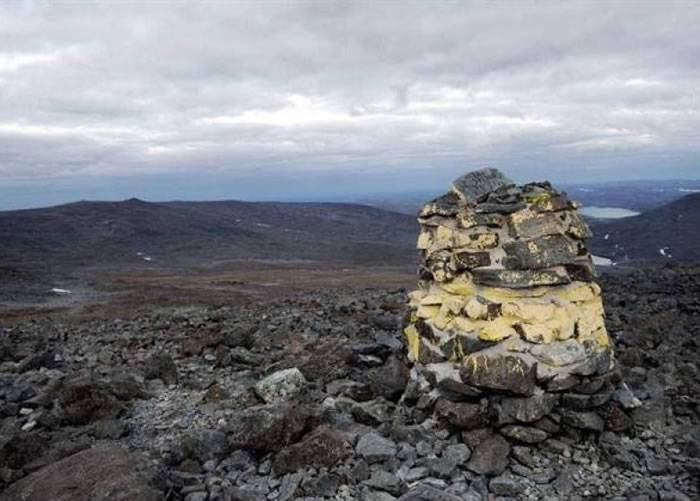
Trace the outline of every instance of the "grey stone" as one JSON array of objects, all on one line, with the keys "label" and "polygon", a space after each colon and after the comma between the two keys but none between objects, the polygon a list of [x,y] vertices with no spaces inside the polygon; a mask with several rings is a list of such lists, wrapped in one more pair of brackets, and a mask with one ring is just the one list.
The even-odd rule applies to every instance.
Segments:
[{"label": "grey stone", "polygon": [[475,473],[482,475],[493,476],[500,475],[506,469],[508,462],[508,456],[510,452],[510,445],[506,439],[499,435],[494,435],[479,443],[474,449],[471,458],[467,464],[467,469]]},{"label": "grey stone", "polygon": [[153,379],[157,378],[162,380],[165,384],[170,385],[177,384],[178,380],[178,373],[177,368],[170,354],[163,352],[154,353],[145,363],[144,368],[144,379]]},{"label": "grey stone", "polygon": [[369,480],[364,483],[371,487],[385,491],[386,491],[394,495],[400,495],[402,488],[401,480],[394,474],[383,470],[378,470],[373,472]]},{"label": "grey stone", "polygon": [[428,485],[421,485],[411,489],[399,498],[398,501],[461,501],[459,497],[451,494],[441,489]]},{"label": "grey stone", "polygon": [[498,424],[507,424],[516,421],[527,423],[535,422],[542,418],[551,412],[555,405],[558,397],[549,393],[543,392],[529,397],[521,398],[514,397],[510,398],[503,398],[494,403],[495,412],[497,416]]},{"label": "grey stone", "polygon": [[427,218],[433,216],[443,216],[448,217],[456,215],[459,209],[459,197],[456,193],[450,192],[439,197],[425,204],[418,215],[422,218]]},{"label": "grey stone", "polygon": [[506,254],[502,264],[509,270],[535,270],[573,263],[576,261],[579,251],[579,247],[574,241],[563,235],[548,235],[526,240],[513,240],[505,242],[502,247]]},{"label": "grey stone", "polygon": [[420,467],[415,467],[408,470],[404,476],[404,480],[409,483],[415,482],[429,476],[430,473],[427,467],[422,466],[418,466]]},{"label": "grey stone", "polygon": [[392,413],[393,406],[381,398],[375,400],[353,404],[351,408],[351,413],[354,419],[360,423],[372,426],[378,426],[383,423],[390,421]]},{"label": "grey stone", "polygon": [[302,406],[292,406],[287,403],[269,406],[261,406],[244,409],[233,414],[229,419],[229,423],[227,428],[229,444],[234,449],[244,449],[259,454],[279,450],[281,444],[290,444],[296,442],[304,432],[311,417],[309,410]]},{"label": "grey stone", "polygon": [[466,174],[453,181],[452,186],[452,190],[465,202],[472,205],[478,201],[484,196],[500,187],[515,184],[496,168],[485,168],[479,170],[473,171]]},{"label": "grey stone", "polygon": [[640,407],[642,405],[640,400],[635,396],[629,388],[626,383],[622,383],[618,389],[614,392],[613,396],[613,400],[619,403],[625,409],[632,409]]},{"label": "grey stone", "polygon": [[185,458],[192,458],[202,463],[212,459],[219,459],[225,456],[228,451],[228,446],[226,434],[221,431],[213,429],[202,429],[187,434],[181,438],[180,447],[182,454]]},{"label": "grey stone", "polygon": [[472,271],[473,281],[477,284],[496,287],[504,287],[516,289],[529,288],[537,286],[549,286],[570,284],[571,280],[566,270],[562,267],[553,267],[549,269],[540,269],[510,270],[488,269],[479,268]]},{"label": "grey stone", "polygon": [[475,386],[494,390],[498,390],[528,396],[533,394],[535,387],[536,364],[531,364],[523,358],[515,355],[503,355],[499,353],[493,356],[485,354],[479,354],[468,356],[460,372],[460,376],[465,383]]},{"label": "grey stone", "polygon": [[307,467],[319,468],[323,467],[330,468],[338,462],[350,455],[351,447],[339,433],[322,425],[315,430],[298,443],[290,445],[278,453],[274,460],[272,467],[276,475],[294,472]]},{"label": "grey stone", "polygon": [[362,456],[368,463],[373,463],[385,461],[395,456],[397,452],[396,444],[392,441],[374,432],[370,432],[360,437],[356,447],[356,452]]},{"label": "grey stone", "polygon": [[524,443],[531,444],[542,442],[548,438],[549,434],[546,432],[537,428],[527,426],[515,425],[507,425],[500,430],[501,433],[507,437]]},{"label": "grey stone", "polygon": [[397,498],[387,492],[381,491],[370,490],[365,487],[361,493],[360,501],[395,501]]},{"label": "grey stone", "polygon": [[444,456],[440,458],[433,456],[428,458],[426,462],[428,468],[433,475],[444,478],[449,478],[457,468],[458,464],[456,458],[452,456],[448,457]]},{"label": "grey stone", "polygon": [[604,421],[599,415],[594,412],[585,412],[563,411],[562,414],[562,422],[573,427],[588,430],[602,432],[604,428]]},{"label": "grey stone", "polygon": [[574,339],[569,339],[562,341],[557,341],[547,344],[538,344],[531,348],[530,353],[539,361],[552,366],[558,367],[570,365],[582,361],[587,357],[583,345]]},{"label": "grey stone", "polygon": [[465,252],[456,253],[454,256],[454,260],[456,271],[470,270],[475,268],[491,266],[490,252]]},{"label": "grey stone", "polygon": [[439,399],[435,407],[435,415],[440,418],[446,421],[451,425],[459,429],[473,429],[480,426],[482,419],[482,412],[481,405],[461,402],[455,402],[445,399]]},{"label": "grey stone", "polygon": [[563,393],[561,396],[561,403],[562,407],[568,408],[579,411],[591,409],[601,406],[610,400],[612,394],[608,392],[601,392],[597,393],[591,394],[567,393]]},{"label": "grey stone", "polygon": [[336,494],[342,482],[338,475],[330,473],[321,473],[318,477],[311,479],[307,482],[302,483],[305,493],[310,494],[314,496],[329,497]]},{"label": "grey stone", "polygon": [[255,386],[255,391],[258,396],[267,403],[273,403],[279,401],[285,400],[299,393],[306,383],[306,380],[301,372],[296,367],[278,371],[271,374],[259,381]]},{"label": "grey stone", "polygon": [[489,483],[489,488],[490,492],[499,496],[515,496],[523,491],[524,486],[522,480],[510,475],[501,475],[491,479]]},{"label": "grey stone", "polygon": [[442,454],[443,457],[454,459],[458,465],[462,465],[468,461],[471,455],[470,449],[464,444],[454,444],[446,447]]}]

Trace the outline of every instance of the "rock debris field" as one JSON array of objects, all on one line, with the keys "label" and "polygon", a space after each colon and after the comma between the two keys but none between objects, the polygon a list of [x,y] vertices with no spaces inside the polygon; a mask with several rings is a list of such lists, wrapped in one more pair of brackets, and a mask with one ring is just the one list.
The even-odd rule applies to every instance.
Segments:
[{"label": "rock debris field", "polygon": [[642,405],[630,410],[623,427],[614,415],[590,431],[560,418],[559,410],[575,404],[561,397],[546,429],[540,429],[535,444],[528,435],[507,440],[493,429],[495,422],[514,428],[527,412],[536,412],[532,402],[511,408],[512,417],[503,421],[502,408],[465,412],[454,400],[423,398],[416,392],[402,332],[408,319],[407,290],[355,289],[317,290],[239,307],[152,308],[129,318],[85,320],[69,316],[0,322],[0,500],[93,500],[108,499],[212,501],[319,499],[383,501],[395,500],[582,499],[678,500],[699,499],[700,453],[698,352],[700,301],[700,268],[691,265],[616,272],[600,276],[608,330],[622,377]]}]

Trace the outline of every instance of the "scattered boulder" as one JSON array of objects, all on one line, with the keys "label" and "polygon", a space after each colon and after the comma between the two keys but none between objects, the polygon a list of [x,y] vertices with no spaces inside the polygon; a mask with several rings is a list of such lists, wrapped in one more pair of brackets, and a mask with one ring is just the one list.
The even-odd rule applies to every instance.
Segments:
[{"label": "scattered boulder", "polygon": [[370,385],[373,391],[377,396],[381,396],[391,401],[397,401],[404,392],[407,383],[409,378],[409,371],[405,364],[400,361],[397,356],[389,356],[383,366],[371,370],[369,374]]},{"label": "scattered boulder", "polygon": [[296,367],[275,372],[260,380],[255,386],[255,392],[261,399],[267,403],[282,401],[294,396],[300,392],[306,383],[306,380],[301,372]]},{"label": "scattered boulder", "polygon": [[374,432],[370,432],[360,437],[356,446],[356,452],[364,458],[369,463],[383,462],[395,456],[397,452],[396,444],[392,441]]},{"label": "scattered boulder", "polygon": [[151,355],[144,365],[144,379],[161,379],[165,384],[170,385],[178,384],[178,372],[174,361],[171,355],[165,352],[158,352]]},{"label": "scattered boulder", "polygon": [[116,418],[126,407],[103,384],[87,376],[79,376],[64,381],[58,394],[59,412],[62,422],[73,425],[84,425],[99,420]]},{"label": "scattered boulder", "polygon": [[278,453],[273,462],[272,469],[276,475],[282,475],[286,473],[292,473],[307,467],[320,468],[329,468],[348,456],[351,452],[351,447],[339,433],[325,426],[320,426],[301,441],[287,447]]},{"label": "scattered boulder", "polygon": [[309,409],[301,405],[291,405],[287,403],[253,407],[236,412],[229,420],[227,427],[229,446],[234,449],[243,449],[259,455],[278,450],[297,441],[307,429],[310,422],[311,416]]}]

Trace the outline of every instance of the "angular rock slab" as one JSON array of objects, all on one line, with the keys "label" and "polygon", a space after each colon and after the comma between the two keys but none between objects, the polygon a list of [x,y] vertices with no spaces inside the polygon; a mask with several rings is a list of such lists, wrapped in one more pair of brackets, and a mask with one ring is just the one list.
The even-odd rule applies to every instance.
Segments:
[{"label": "angular rock slab", "polygon": [[452,189],[465,202],[469,204],[474,204],[482,197],[500,187],[513,184],[513,182],[497,169],[491,168],[486,168],[474,171],[460,177],[453,182]]},{"label": "angular rock slab", "polygon": [[480,354],[469,356],[460,371],[460,376],[465,383],[482,388],[528,396],[534,393],[536,386],[536,366],[515,355],[506,355],[498,353],[493,355],[487,354]]}]

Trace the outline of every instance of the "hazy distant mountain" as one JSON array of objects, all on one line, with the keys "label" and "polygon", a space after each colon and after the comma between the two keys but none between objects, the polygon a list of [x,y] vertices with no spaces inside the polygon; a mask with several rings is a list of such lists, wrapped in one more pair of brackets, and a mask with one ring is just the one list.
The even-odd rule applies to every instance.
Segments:
[{"label": "hazy distant mountain", "polygon": [[700,259],[700,193],[685,195],[680,199],[637,216],[607,221],[591,221],[595,236],[592,242],[593,253],[607,257],[619,262],[630,260],[654,259],[695,260]]},{"label": "hazy distant mountain", "polygon": [[364,263],[406,263],[416,259],[415,243],[418,227],[413,217],[363,205],[334,203],[320,203],[182,202],[150,203],[133,199],[122,202],[82,202],[40,209],[0,212],[0,262],[7,266],[106,266],[148,262],[152,264],[189,264],[219,259],[267,259],[290,260],[298,259]]},{"label": "hazy distant mountain", "polygon": [[[665,204],[691,193],[700,192],[700,180],[644,180],[640,181],[625,181],[590,183],[554,183],[557,188],[567,192],[570,198],[588,207],[617,207],[642,212]],[[413,192],[378,194],[352,199],[352,201],[383,208],[389,210],[415,215],[424,203],[443,193],[439,191],[422,190]]]}]

